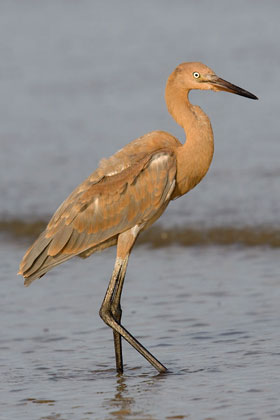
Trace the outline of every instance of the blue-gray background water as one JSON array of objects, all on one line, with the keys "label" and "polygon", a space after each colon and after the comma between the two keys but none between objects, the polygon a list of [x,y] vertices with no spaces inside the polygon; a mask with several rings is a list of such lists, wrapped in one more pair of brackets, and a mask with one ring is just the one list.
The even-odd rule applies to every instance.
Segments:
[{"label": "blue-gray background water", "polygon": [[[0,419],[7,419],[207,419],[261,419],[280,418],[280,357],[279,200],[280,152],[279,129],[279,71],[280,7],[277,1],[158,1],[47,1],[0,1],[0,191],[1,313],[0,364],[1,376]],[[123,323],[171,370],[169,375],[160,376],[128,345],[124,344],[125,372],[123,378],[115,375],[112,334],[97,315],[114,262],[114,248],[83,261],[76,259],[56,269],[26,290],[16,274],[19,261],[34,237],[34,226],[47,220],[72,189],[95,169],[100,159],[113,153],[131,140],[155,129],[167,130],[184,141],[183,131],[170,117],[164,104],[164,88],[168,75],[181,61],[202,61],[222,77],[256,94],[261,100],[254,101],[225,93],[191,92],[191,101],[201,106],[211,118],[215,137],[215,156],[208,175],[195,190],[170,205],[151,236],[134,250],[129,266],[123,300]],[[175,231],[172,241],[165,240]]]}]

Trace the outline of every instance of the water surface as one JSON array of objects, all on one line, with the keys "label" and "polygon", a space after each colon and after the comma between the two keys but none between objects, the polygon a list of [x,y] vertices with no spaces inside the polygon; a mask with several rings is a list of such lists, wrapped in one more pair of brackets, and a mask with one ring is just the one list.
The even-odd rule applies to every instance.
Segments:
[{"label": "water surface", "polygon": [[179,419],[187,418],[198,419],[257,419],[280,418],[279,387],[280,354],[279,265],[279,251],[265,248],[211,247],[171,247],[152,251],[145,246],[138,246],[130,261],[123,297],[123,324],[168,367],[169,373],[161,376],[128,344],[124,344],[125,374],[119,377],[115,372],[112,333],[99,317],[98,312],[108,281],[115,254],[112,249],[83,261],[77,259],[61,266],[33,284],[30,288],[26,288],[10,274],[16,269],[15,262],[22,254],[23,248],[12,243],[1,248],[1,261],[5,261],[1,273],[1,323],[4,328],[0,338],[1,372],[2,418],[17,418],[20,412],[21,419]]}]

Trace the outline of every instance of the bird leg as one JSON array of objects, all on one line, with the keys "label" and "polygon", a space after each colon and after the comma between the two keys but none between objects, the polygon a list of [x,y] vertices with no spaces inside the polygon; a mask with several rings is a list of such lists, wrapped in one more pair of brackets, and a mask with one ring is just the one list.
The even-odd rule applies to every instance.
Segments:
[{"label": "bird leg", "polygon": [[122,374],[123,370],[121,339],[122,337],[130,344],[144,357],[160,372],[166,372],[167,368],[163,365],[139,342],[121,325],[121,307],[120,302],[123,285],[130,251],[135,241],[136,237],[135,232],[128,231],[120,235],[118,239],[117,256],[113,272],[102,304],[99,312],[100,316],[105,323],[113,329],[117,372]]},{"label": "bird leg", "polygon": [[[112,300],[111,311],[114,319],[120,324],[121,322],[122,311],[120,302],[123,285],[127,267],[128,259],[128,255],[124,260],[122,265],[118,272],[118,273],[114,290],[114,294]],[[115,352],[116,364],[116,368],[118,373],[123,373],[123,365],[122,350],[121,335],[117,332],[113,330],[114,342]]]}]

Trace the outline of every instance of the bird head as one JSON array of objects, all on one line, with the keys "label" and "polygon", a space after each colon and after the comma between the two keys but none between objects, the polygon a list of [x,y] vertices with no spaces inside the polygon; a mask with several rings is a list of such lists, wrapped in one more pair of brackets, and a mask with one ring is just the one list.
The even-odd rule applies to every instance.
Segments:
[{"label": "bird head", "polygon": [[188,62],[186,63],[181,63],[174,71],[171,76],[172,78],[173,85],[175,85],[179,88],[185,90],[198,89],[202,90],[225,91],[232,93],[252,99],[258,99],[255,95],[223,79],[217,76],[214,71],[205,65],[199,62]]}]

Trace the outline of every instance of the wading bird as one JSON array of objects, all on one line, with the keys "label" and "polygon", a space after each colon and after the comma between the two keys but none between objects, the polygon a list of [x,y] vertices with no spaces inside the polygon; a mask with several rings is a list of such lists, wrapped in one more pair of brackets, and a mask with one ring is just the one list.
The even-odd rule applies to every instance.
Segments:
[{"label": "wading bird", "polygon": [[167,132],[153,131],[133,141],[109,158],[101,160],[97,169],[71,193],[54,214],[46,228],[35,242],[27,251],[20,265],[19,274],[24,275],[26,287],[34,280],[42,276],[55,266],[75,256],[86,257],[97,251],[116,244],[117,249],[114,269],[99,313],[103,321],[113,329],[117,373],[123,373],[122,347],[121,338],[126,340],[160,372],[166,372],[166,367],[162,364],[121,325],[122,310],[120,302],[129,256],[138,234],[157,220],[164,211],[170,201],[185,194],[199,183],[208,171],[214,151],[213,133],[209,119],[200,107],[192,105],[188,98],[189,91],[193,89],[225,91],[253,99],[258,99],[255,95],[218,77],[211,69],[199,62],[181,63],[168,78],[165,93],[165,97],[168,110],[177,123],[184,128],[186,139],[184,144]]}]

